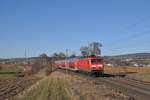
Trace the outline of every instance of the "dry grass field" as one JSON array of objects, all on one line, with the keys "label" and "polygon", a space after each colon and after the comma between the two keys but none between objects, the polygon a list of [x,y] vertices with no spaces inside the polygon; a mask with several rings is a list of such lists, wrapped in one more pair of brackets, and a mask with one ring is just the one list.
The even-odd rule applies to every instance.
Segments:
[{"label": "dry grass field", "polygon": [[104,70],[105,70],[106,73],[128,73],[132,72],[141,73],[150,73],[150,67],[131,67],[127,66],[115,67],[108,67],[106,66]]},{"label": "dry grass field", "polygon": [[135,78],[146,81],[150,81],[150,67],[131,67],[127,66],[117,67],[108,67],[106,66],[104,70],[106,71],[104,72],[109,74],[118,73],[127,74],[127,76]]},{"label": "dry grass field", "polygon": [[104,85],[105,84],[93,84],[95,83],[77,75],[73,75],[64,73],[57,71],[55,71],[50,75],[46,77],[37,83],[37,84],[30,88],[30,90],[26,92],[22,95],[17,97],[16,100],[128,100],[129,98],[129,97],[120,92],[118,92],[109,87]]},{"label": "dry grass field", "polygon": [[23,68],[21,66],[17,66],[13,64],[1,64],[0,67],[1,67],[0,72],[0,76],[4,76],[2,77],[7,76],[15,76],[16,72],[21,69]]},{"label": "dry grass field", "polygon": [[49,76],[44,78],[36,84],[26,91],[23,95],[18,95],[20,96],[16,97],[16,100],[76,100],[76,97],[69,86],[69,84],[62,79],[57,77],[56,75],[51,75],[51,77]]}]

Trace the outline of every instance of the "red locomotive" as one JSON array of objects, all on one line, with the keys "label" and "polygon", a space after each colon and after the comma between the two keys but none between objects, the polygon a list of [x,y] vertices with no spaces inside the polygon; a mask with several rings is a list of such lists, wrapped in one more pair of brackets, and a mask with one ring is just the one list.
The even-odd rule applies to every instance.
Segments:
[{"label": "red locomotive", "polygon": [[98,76],[103,75],[104,71],[104,63],[102,58],[100,57],[88,57],[84,58],[73,58],[65,60],[61,60],[55,61],[55,66],[58,68],[71,70],[78,71],[82,71],[90,73],[91,75]]}]

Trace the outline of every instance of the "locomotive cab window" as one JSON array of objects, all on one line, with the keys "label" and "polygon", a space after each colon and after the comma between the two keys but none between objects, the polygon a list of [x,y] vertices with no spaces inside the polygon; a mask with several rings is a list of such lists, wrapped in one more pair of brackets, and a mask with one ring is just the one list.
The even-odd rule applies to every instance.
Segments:
[{"label": "locomotive cab window", "polygon": [[92,59],[91,62],[92,64],[96,64],[97,63],[96,59]]},{"label": "locomotive cab window", "polygon": [[93,64],[101,63],[101,59],[92,59],[91,62]]}]

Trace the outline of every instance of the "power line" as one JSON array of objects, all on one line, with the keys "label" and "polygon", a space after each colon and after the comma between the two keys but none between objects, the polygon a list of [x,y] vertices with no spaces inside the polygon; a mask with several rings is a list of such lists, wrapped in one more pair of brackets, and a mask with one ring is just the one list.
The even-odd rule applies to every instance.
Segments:
[{"label": "power line", "polygon": [[[141,48],[143,47],[137,48],[142,45],[143,46],[144,45],[148,47],[150,46],[149,42],[142,43],[140,46],[137,42],[133,42],[127,45],[134,48],[129,49],[131,48],[125,46],[123,47],[119,47],[108,49],[105,50],[105,54],[110,53],[108,54],[113,54],[118,52],[122,54],[126,51],[129,52],[133,52],[131,51],[136,50],[137,52],[141,52],[139,51],[144,52],[148,52],[150,51],[145,49],[147,48]],[[136,49],[135,50],[135,48],[136,48]]]},{"label": "power line", "polygon": [[[148,30],[146,31],[134,34],[130,36],[120,39],[116,40],[116,43],[113,43],[108,46],[113,46],[117,44],[119,44],[123,42],[126,42],[127,39],[128,41],[132,39],[134,39],[140,37],[141,37],[150,33],[150,30]],[[124,40],[126,41],[123,41]]]},{"label": "power line", "polygon": [[[146,17],[138,21],[133,24],[129,25],[131,26],[126,27],[123,29],[117,32],[121,33],[124,32],[125,32],[132,28],[137,26],[138,25],[143,23],[148,20],[150,20],[150,16],[149,16],[147,17]],[[119,40],[120,41],[125,40],[129,38],[129,39],[134,37],[138,37],[138,35],[142,34],[141,33],[135,34],[125,38],[120,39],[113,41],[116,43],[107,44],[110,45],[118,43]],[[143,35],[145,33],[144,31]],[[119,43],[120,43],[121,42],[119,42]]]},{"label": "power line", "polygon": [[133,28],[140,24],[141,24],[149,20],[150,20],[150,16],[148,16],[144,18],[139,20],[139,21],[136,22],[126,27],[119,31],[118,32],[120,33],[128,31],[128,30]]},{"label": "power line", "polygon": [[[150,30],[149,30],[135,34],[132,35],[128,37],[124,38],[125,40],[124,42],[123,39],[119,39],[118,42],[113,45],[109,45],[109,47],[111,47],[115,45],[115,46],[127,41],[138,38],[139,37],[144,37],[142,36],[146,35],[150,33]],[[108,49],[109,51],[113,51],[115,49],[121,49],[123,48],[117,47],[115,48]],[[128,45],[130,45],[129,43]],[[125,48],[125,47],[124,46],[124,48]]]}]

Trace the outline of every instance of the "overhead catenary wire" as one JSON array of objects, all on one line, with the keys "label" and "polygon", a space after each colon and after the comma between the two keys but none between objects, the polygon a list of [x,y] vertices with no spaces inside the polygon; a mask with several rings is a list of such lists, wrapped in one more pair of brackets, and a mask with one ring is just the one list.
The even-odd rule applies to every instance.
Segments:
[{"label": "overhead catenary wire", "polygon": [[[144,18],[139,20],[139,21],[136,22],[132,24],[127,27],[126,27],[121,30],[120,30],[117,32],[115,33],[122,33],[127,31],[137,26],[138,25],[143,23],[149,20],[150,20],[150,16],[148,16]],[[111,44],[108,44],[109,46],[113,44],[117,44],[119,40],[120,41],[125,40],[129,38],[139,37],[138,36],[142,33],[138,33],[134,34],[130,36],[113,41]],[[143,32],[143,34],[144,34],[144,33]],[[114,42],[116,43],[113,43]]]},{"label": "overhead catenary wire", "polygon": [[[105,49],[110,51],[113,51],[114,49],[117,50],[117,49],[123,49],[124,48],[124,49],[129,49],[127,47],[123,47],[123,48],[122,47],[114,47],[114,45],[117,46],[127,41],[129,41],[129,40],[133,40],[140,37],[140,38],[146,35],[150,34],[150,30],[147,30],[148,31],[141,32],[133,35],[132,36],[124,38],[126,40],[124,41],[120,39],[117,43],[115,43],[114,45],[109,45],[109,47],[110,49]],[[128,44],[128,47],[130,44]],[[134,43],[137,44],[137,43]],[[113,52],[110,52],[113,53]],[[131,42],[132,43],[132,42]],[[111,48],[110,47],[111,47]]]},{"label": "overhead catenary wire", "polygon": [[[110,46],[109,47],[113,47],[118,45],[122,43],[130,40],[135,39],[139,37],[142,37],[148,34],[150,34],[150,30],[149,30],[142,32],[133,34],[127,37],[116,40],[115,43],[112,43],[106,46],[106,47]],[[127,30],[133,28],[131,27],[136,27],[137,25],[143,23],[148,20],[150,20],[150,16],[149,16],[144,19],[140,20],[137,22],[133,24],[128,28],[123,28],[126,29],[126,30],[123,30],[119,32],[123,32],[127,31]],[[113,52],[113,49],[112,48],[107,50],[111,51],[112,50]],[[119,47],[118,49],[120,49]]]},{"label": "overhead catenary wire", "polygon": [[[150,30],[148,30],[146,31],[134,34],[130,36],[126,37],[122,39],[119,39],[115,42],[117,43],[113,43],[110,45],[108,46],[112,46],[120,44],[127,41],[126,40],[128,40],[128,41],[134,39],[139,38],[137,37],[142,37],[148,34],[150,34]],[[124,40],[126,41],[123,41]]]},{"label": "overhead catenary wire", "polygon": [[136,22],[128,26],[121,29],[121,30],[114,32],[117,33],[123,33],[128,31],[134,28],[139,25],[148,21],[149,20],[150,22],[150,16],[148,16],[144,18],[139,20]]},{"label": "overhead catenary wire", "polygon": [[128,26],[123,28],[116,33],[120,33],[125,32],[139,25],[140,24],[147,22],[149,19],[150,21],[150,16],[146,16],[148,17],[143,18],[132,24]]}]

